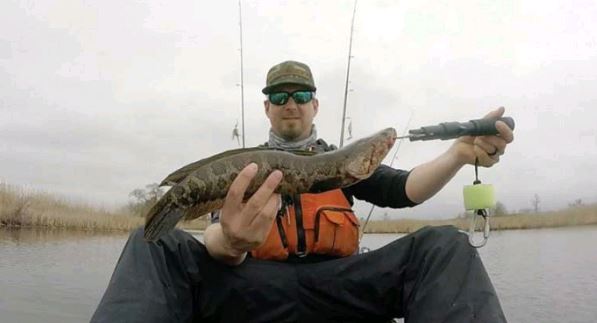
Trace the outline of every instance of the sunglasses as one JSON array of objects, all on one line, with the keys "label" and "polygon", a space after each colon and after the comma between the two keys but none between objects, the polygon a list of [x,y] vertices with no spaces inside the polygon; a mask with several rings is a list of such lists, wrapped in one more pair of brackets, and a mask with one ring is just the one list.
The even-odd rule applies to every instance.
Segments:
[{"label": "sunglasses", "polygon": [[295,103],[300,104],[304,104],[309,102],[313,99],[314,93],[311,91],[302,90],[298,90],[291,93],[283,91],[269,93],[268,98],[271,103],[277,105],[283,105],[287,103],[290,97],[292,97]]}]

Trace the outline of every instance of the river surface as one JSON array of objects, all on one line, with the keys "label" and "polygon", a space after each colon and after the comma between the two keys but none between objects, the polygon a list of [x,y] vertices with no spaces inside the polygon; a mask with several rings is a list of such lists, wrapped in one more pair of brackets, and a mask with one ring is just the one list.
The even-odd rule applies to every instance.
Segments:
[{"label": "river surface", "polygon": [[[88,322],[103,293],[128,235],[103,235],[63,231],[9,230],[0,228],[0,322]],[[493,232],[488,244],[479,251],[497,291],[509,322],[597,322],[597,226],[589,227]],[[363,245],[375,249],[399,237],[399,235],[365,235]]]}]

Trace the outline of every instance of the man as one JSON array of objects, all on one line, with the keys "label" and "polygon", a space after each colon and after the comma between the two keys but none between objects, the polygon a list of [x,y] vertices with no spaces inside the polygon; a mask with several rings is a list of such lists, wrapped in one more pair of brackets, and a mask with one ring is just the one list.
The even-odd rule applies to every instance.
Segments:
[{"label": "man", "polygon": [[[283,175],[279,170],[274,171],[254,195],[243,202],[244,192],[257,172],[257,164],[247,165],[233,181],[222,209],[204,233],[204,245],[183,231],[176,230],[155,243],[144,243],[142,229],[134,231],[125,247],[106,292],[93,318],[92,322],[169,322],[173,321],[232,322],[386,322],[393,317],[404,317],[407,322],[505,322],[496,293],[475,249],[469,246],[466,236],[452,227],[425,228],[374,251],[357,255],[356,219],[350,207],[354,196],[381,206],[408,207],[416,205],[432,197],[466,164],[473,164],[477,158],[480,166],[490,167],[497,162],[514,136],[506,124],[497,122],[498,136],[460,138],[440,156],[409,171],[398,170],[382,165],[367,179],[348,188],[316,194],[282,197],[274,192]],[[271,124],[270,137],[267,146],[289,150],[304,149],[318,152],[334,149],[317,137],[313,121],[319,109],[314,80],[309,67],[301,62],[286,61],[271,68],[267,75],[264,107]],[[504,114],[504,108],[489,113],[486,117],[496,118]]]}]

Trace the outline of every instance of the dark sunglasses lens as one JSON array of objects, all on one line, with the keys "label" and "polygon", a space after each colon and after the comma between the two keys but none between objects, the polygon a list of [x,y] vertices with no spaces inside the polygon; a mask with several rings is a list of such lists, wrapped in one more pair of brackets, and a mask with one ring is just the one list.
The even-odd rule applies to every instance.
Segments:
[{"label": "dark sunglasses lens", "polygon": [[269,96],[269,101],[274,104],[277,105],[282,105],[286,103],[288,101],[289,95],[288,93],[280,92],[276,93],[270,93]]},{"label": "dark sunglasses lens", "polygon": [[312,100],[312,92],[308,91],[297,91],[292,94],[293,100],[298,104],[303,104],[308,102]]}]

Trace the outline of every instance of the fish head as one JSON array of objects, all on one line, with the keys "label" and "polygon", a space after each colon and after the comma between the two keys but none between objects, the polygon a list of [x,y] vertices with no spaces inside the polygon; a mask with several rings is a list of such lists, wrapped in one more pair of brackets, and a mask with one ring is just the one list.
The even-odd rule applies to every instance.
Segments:
[{"label": "fish head", "polygon": [[349,175],[357,180],[361,180],[370,176],[381,163],[385,157],[392,148],[395,142],[397,135],[395,128],[386,128],[370,136],[358,140],[343,148],[349,153],[346,169]]}]

